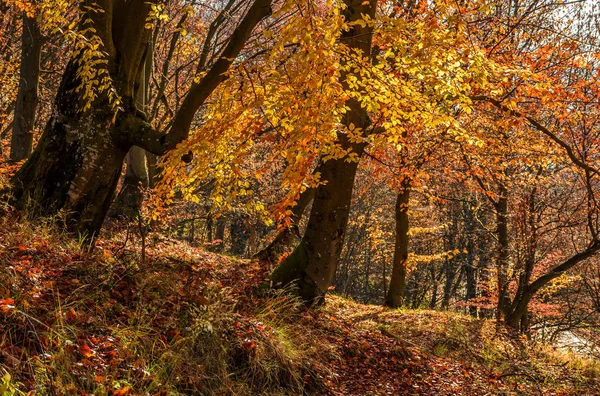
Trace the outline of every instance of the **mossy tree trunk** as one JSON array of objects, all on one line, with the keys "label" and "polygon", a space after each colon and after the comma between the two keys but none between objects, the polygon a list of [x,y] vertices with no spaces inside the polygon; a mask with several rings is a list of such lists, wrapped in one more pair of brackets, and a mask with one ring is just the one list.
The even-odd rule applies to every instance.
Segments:
[{"label": "mossy tree trunk", "polygon": [[82,52],[71,59],[66,68],[56,98],[54,111],[35,151],[13,179],[13,194],[20,207],[30,207],[36,214],[51,215],[63,210],[66,216],[67,226],[71,231],[90,237],[97,234],[112,200],[125,155],[131,146],[122,137],[127,135],[128,117],[137,117],[133,101],[137,80],[150,30],[144,28],[144,23],[151,6],[140,0],[133,0],[128,2],[99,2],[105,12],[86,11],[84,18],[90,20],[99,38],[103,41],[107,60],[107,71],[111,77],[115,88],[122,98],[124,110],[119,115],[116,123],[111,122],[115,111],[106,91],[100,92],[90,108],[86,109],[78,90],[83,84],[79,74]]},{"label": "mossy tree trunk", "polygon": [[[144,191],[150,184],[150,175],[147,158],[146,151],[138,146],[132,146],[125,158],[126,171],[122,187],[113,206],[115,212],[126,214],[130,216],[134,216],[138,214],[142,204]],[[147,106],[149,102],[149,97],[150,79],[152,71],[153,57],[153,43],[149,43],[146,55],[143,68],[140,74],[139,85],[136,100],[136,106],[140,111],[147,112]]]},{"label": "mossy tree trunk", "polygon": [[[288,258],[272,272],[271,278],[274,288],[285,287],[291,284],[297,287],[298,293],[305,302],[309,304],[321,301],[333,280],[342,248],[350,209],[354,180],[358,164],[357,161],[348,162],[346,158],[328,160],[318,165],[317,171],[327,183],[316,187],[314,199],[306,230],[300,243]],[[339,40],[353,50],[359,51],[366,57],[370,58],[371,51],[373,27],[368,24],[364,26],[356,24],[342,34]],[[365,16],[374,19],[377,0],[345,0],[346,8],[344,16],[347,23],[351,23],[360,20]],[[365,131],[371,124],[367,112],[356,99],[351,99],[346,102],[348,109],[342,121],[347,127],[351,124]],[[340,134],[338,138],[340,146],[357,154],[360,159],[365,147],[365,143],[352,143],[345,134]],[[342,83],[348,89],[345,75],[341,75]]]}]

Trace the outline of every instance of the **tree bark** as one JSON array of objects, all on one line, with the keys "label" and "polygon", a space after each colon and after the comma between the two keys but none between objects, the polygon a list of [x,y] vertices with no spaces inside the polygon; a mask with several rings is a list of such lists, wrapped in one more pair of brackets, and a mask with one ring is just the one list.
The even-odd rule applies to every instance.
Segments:
[{"label": "tree bark", "polygon": [[[441,305],[442,309],[448,309],[452,294],[452,288],[458,267],[458,261],[454,255],[450,258],[446,258],[445,263],[445,281],[443,291],[443,296]],[[449,213],[451,217],[451,226],[445,236],[445,250],[453,252],[457,246],[456,239],[458,235],[458,219],[459,213],[456,207],[457,206],[455,202],[450,204]]]},{"label": "tree bark", "polygon": [[134,145],[129,151],[125,158],[126,168],[126,173],[123,181],[123,185],[117,197],[115,205],[116,211],[131,214],[137,214],[143,202],[143,190],[149,186],[149,174],[145,150]]},{"label": "tree bark", "polygon": [[[107,73],[111,76],[115,88],[122,98],[124,110],[117,118],[117,122],[112,122],[114,112],[107,91],[99,92],[90,109],[85,108],[83,98],[77,90],[83,83],[79,74],[82,51],[71,59],[66,68],[57,95],[54,112],[35,151],[12,180],[14,196],[20,208],[29,207],[37,214],[52,215],[64,210],[66,214],[66,225],[69,230],[89,238],[94,238],[99,231],[114,194],[125,155],[131,146],[123,144],[122,137],[128,134],[128,118],[136,118],[133,102],[134,85],[143,59],[149,31],[143,26],[151,6],[140,0],[124,2],[99,2],[105,13],[95,12],[82,6],[86,14],[83,18],[91,21],[97,35],[103,42],[107,60]],[[127,23],[123,20],[115,21],[121,18],[127,18]]]},{"label": "tree bark", "polygon": [[[466,202],[465,207],[465,226],[467,233],[467,255],[465,271],[466,279],[466,290],[465,301],[468,303],[477,297],[477,282],[475,262],[475,229],[474,214],[470,204]],[[477,306],[469,306],[469,314],[475,318],[477,315]]]},{"label": "tree bark", "polygon": [[214,239],[211,242],[212,246],[210,250],[216,252],[222,252],[224,249],[224,242],[226,226],[225,217],[221,216],[216,219],[216,223]]},{"label": "tree bark", "polygon": [[[126,172],[121,190],[118,195],[114,207],[115,211],[133,216],[139,213],[143,200],[143,192],[150,184],[150,174],[145,150],[136,146],[132,146],[125,158],[126,166]],[[146,112],[149,99],[150,77],[151,77],[153,60],[153,44],[150,43],[145,57],[143,69],[140,74],[139,83],[136,96],[136,108],[142,112]]]},{"label": "tree bark", "polygon": [[16,162],[25,159],[31,154],[33,146],[34,128],[34,123],[39,100],[38,97],[38,88],[40,69],[40,62],[42,43],[42,35],[38,24],[35,18],[29,17],[23,12],[22,42],[20,72],[20,78],[14,115],[13,130],[11,141],[10,160]]},{"label": "tree bark", "polygon": [[250,237],[250,231],[247,222],[249,217],[245,214],[236,214],[232,219],[230,223],[231,252],[231,253],[238,256],[243,256],[246,252],[247,244]]},{"label": "tree bark", "polygon": [[402,306],[405,291],[407,270],[406,267],[408,256],[408,250],[409,238],[408,234],[409,228],[409,222],[408,209],[410,193],[409,183],[405,183],[403,190],[398,194],[395,209],[395,219],[396,223],[395,228],[396,236],[392,270],[389,288],[385,301],[385,305],[392,308],[396,308]]},{"label": "tree bark", "polygon": [[509,255],[508,214],[508,202],[507,191],[504,186],[500,186],[499,197],[495,204],[497,245],[498,248],[496,262],[497,280],[498,296],[496,312],[496,319],[499,321],[504,313],[507,302],[507,291],[508,283],[507,276]]}]

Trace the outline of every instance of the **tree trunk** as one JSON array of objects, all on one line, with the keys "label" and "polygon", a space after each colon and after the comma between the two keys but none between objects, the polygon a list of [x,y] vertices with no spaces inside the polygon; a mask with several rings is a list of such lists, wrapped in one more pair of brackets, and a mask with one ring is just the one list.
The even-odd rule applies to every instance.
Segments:
[{"label": "tree trunk", "polygon": [[[477,293],[476,270],[474,263],[475,254],[474,249],[475,245],[473,241],[473,235],[470,235],[468,239],[467,246],[467,261],[465,269],[466,281],[466,292],[465,299],[467,303],[473,300],[477,297]],[[477,306],[469,306],[469,314],[474,317],[478,316],[477,315]]]},{"label": "tree trunk", "polygon": [[429,264],[430,266],[430,272],[432,280],[432,294],[429,308],[434,310],[437,305],[438,284],[438,280],[436,276],[435,269],[435,264],[433,261]]},{"label": "tree trunk", "polygon": [[[272,272],[271,279],[275,287],[283,287],[296,282],[301,296],[306,302],[311,302],[315,299],[324,295],[333,279],[343,244],[343,239],[349,213],[354,179],[358,162],[347,162],[343,159],[333,159],[322,164],[319,169],[321,179],[328,180],[326,184],[319,186],[316,190],[313,204],[306,231],[298,246],[286,260]],[[355,149],[362,153],[363,146]]]},{"label": "tree trunk", "polygon": [[122,138],[128,134],[129,119],[137,117],[133,103],[135,83],[139,74],[150,32],[144,25],[151,6],[140,0],[116,3],[108,2],[102,3],[105,12],[96,12],[82,4],[86,14],[83,19],[89,19],[96,30],[95,37],[90,36],[88,40],[101,39],[106,53],[107,66],[106,73],[111,76],[115,88],[121,97],[123,109],[113,124],[114,110],[107,91],[99,92],[89,109],[85,106],[80,87],[85,84],[80,75],[80,63],[84,61],[84,52],[80,51],[67,65],[56,97],[54,113],[48,123],[36,149],[12,180],[14,196],[20,208],[29,207],[37,214],[53,215],[64,209],[67,228],[88,238],[94,238],[98,233],[112,200],[121,171],[123,160],[130,147]]},{"label": "tree trunk", "polygon": [[405,185],[402,191],[398,194],[395,208],[396,232],[395,248],[393,260],[392,273],[388,291],[385,301],[385,305],[392,308],[402,307],[405,290],[407,272],[406,267],[408,256],[408,248],[409,238],[408,234],[409,228],[409,221],[408,210],[410,191],[409,185]]},{"label": "tree trunk", "polygon": [[123,212],[133,216],[138,212],[143,202],[143,190],[149,186],[149,176],[148,167],[146,159],[146,151],[134,145],[129,151],[125,157],[126,167],[126,172],[121,190],[118,195],[114,206],[117,212]]},{"label": "tree trunk", "polygon": [[[452,294],[452,288],[458,267],[458,261],[452,252],[453,256],[452,258],[447,257],[445,261],[445,281],[444,285],[442,303],[441,305],[442,309],[448,309]],[[451,203],[449,210],[452,222],[450,227],[445,236],[445,251],[453,251],[457,248],[456,239],[458,232],[458,212],[456,209],[456,203]]]},{"label": "tree trunk", "polygon": [[216,223],[214,239],[211,240],[212,246],[211,251],[218,252],[222,252],[224,249],[224,243],[226,224],[225,217],[221,216],[216,219]]},{"label": "tree trunk", "polygon": [[503,187],[500,188],[500,197],[495,205],[496,217],[496,233],[498,240],[498,249],[496,261],[497,278],[498,298],[496,312],[496,319],[500,320],[504,312],[507,301],[507,291],[508,283],[507,276],[509,255],[508,216],[508,205],[507,190]]},{"label": "tree trunk", "polygon": [[[475,214],[469,202],[466,202],[463,206],[464,217],[466,237],[466,244],[467,254],[465,268],[466,288],[465,301],[468,303],[477,297],[477,282],[475,262],[475,236],[476,238],[475,229]],[[475,318],[477,315],[477,306],[469,306],[469,314]]]},{"label": "tree trunk", "polygon": [[[302,299],[309,304],[322,300],[334,277],[342,247],[349,213],[353,187],[358,161],[347,162],[347,158],[330,159],[319,165],[318,170],[326,183],[317,187],[306,231],[299,245],[285,261],[272,272],[271,279],[274,287],[284,287],[291,284],[295,284]],[[352,24],[349,30],[342,33],[340,41],[351,49],[361,51],[363,55],[370,58],[373,28],[371,25]],[[374,18],[376,9],[376,0],[346,0],[345,21],[351,23],[362,20],[364,15]],[[347,128],[352,124],[364,131],[370,124],[367,112],[356,99],[352,98],[346,102],[348,109],[342,121]],[[352,143],[345,134],[339,134],[338,139],[342,149],[350,150],[360,158],[365,148],[365,143]],[[345,89],[349,88],[346,76],[341,75],[342,83]]]},{"label": "tree trunk", "polygon": [[25,12],[23,14],[22,43],[19,85],[14,115],[13,130],[11,141],[11,146],[10,157],[11,161],[20,161],[27,158],[32,153],[34,123],[39,100],[38,99],[38,86],[40,70],[40,60],[42,44],[42,36],[37,21],[33,18],[27,16]]},{"label": "tree trunk", "polygon": [[234,216],[230,223],[231,252],[233,254],[238,256],[242,256],[245,254],[247,245],[250,235],[250,231],[247,223],[248,219],[248,216],[244,214],[239,214]]},{"label": "tree trunk", "polygon": [[[123,182],[123,186],[117,197],[114,207],[117,212],[124,212],[130,215],[136,215],[139,211],[143,202],[143,192],[150,184],[150,175],[147,160],[146,151],[138,146],[132,146],[125,159],[126,165],[126,173]],[[136,97],[136,107],[139,111],[146,112],[148,107],[149,99],[150,77],[151,77],[153,60],[153,45],[149,43],[140,77]]]},{"label": "tree trunk", "polygon": [[110,114],[100,112],[89,119],[96,122],[90,129],[82,131],[83,126],[62,123],[55,118],[51,119],[36,149],[29,159],[13,178],[13,195],[19,208],[23,209],[28,208],[38,215],[53,215],[65,209],[67,229],[86,237],[92,238],[97,235],[107,211],[110,206],[121,172],[121,168],[126,151],[106,138]]}]

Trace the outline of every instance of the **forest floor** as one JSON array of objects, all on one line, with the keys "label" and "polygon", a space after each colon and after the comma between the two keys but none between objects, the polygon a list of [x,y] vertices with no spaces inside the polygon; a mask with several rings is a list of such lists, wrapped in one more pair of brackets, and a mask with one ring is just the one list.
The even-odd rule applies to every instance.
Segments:
[{"label": "forest floor", "polygon": [[600,367],[597,363],[510,335],[490,320],[480,320],[450,312],[393,310],[373,305],[363,305],[332,295],[322,307],[309,310],[284,293],[264,297],[260,287],[270,270],[266,264],[223,256],[156,233],[146,236],[144,258],[141,254],[141,241],[132,230],[111,230],[90,250],[46,225],[33,225],[10,212],[0,213],[0,395],[187,395],[196,394],[219,395],[514,395],[522,394],[577,395],[600,394]]}]

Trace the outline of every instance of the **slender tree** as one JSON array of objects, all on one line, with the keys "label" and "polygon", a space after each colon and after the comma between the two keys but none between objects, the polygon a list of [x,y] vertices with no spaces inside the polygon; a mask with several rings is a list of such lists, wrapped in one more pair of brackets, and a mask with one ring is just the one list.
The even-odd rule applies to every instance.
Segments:
[{"label": "slender tree", "polygon": [[33,146],[34,130],[34,124],[39,101],[38,96],[38,90],[40,71],[40,62],[43,39],[38,22],[35,17],[23,12],[21,56],[19,86],[14,113],[13,129],[11,143],[10,159],[15,162],[25,159],[31,154]]}]

